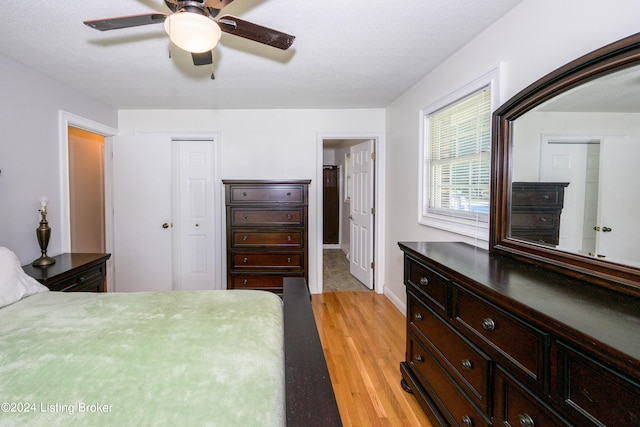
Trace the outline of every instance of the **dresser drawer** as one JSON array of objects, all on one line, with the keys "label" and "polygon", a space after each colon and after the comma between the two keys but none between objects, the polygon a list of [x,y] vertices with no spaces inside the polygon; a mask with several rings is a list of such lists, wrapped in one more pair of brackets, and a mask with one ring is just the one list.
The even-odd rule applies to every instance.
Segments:
[{"label": "dresser drawer", "polygon": [[243,289],[260,289],[283,288],[283,277],[303,277],[303,273],[286,273],[264,274],[255,274],[231,273],[231,279],[230,288]]},{"label": "dresser drawer", "polygon": [[497,352],[519,368],[542,389],[547,390],[548,386],[547,375],[549,339],[549,335],[541,331],[529,324],[507,313],[456,285],[455,290],[454,317],[459,327],[464,331],[469,331],[482,342],[487,343]]},{"label": "dresser drawer", "polygon": [[576,416],[582,425],[602,425],[620,427],[640,426],[640,384],[632,381],[580,351],[562,343],[558,343],[558,380],[560,384],[559,391],[570,413]]},{"label": "dresser drawer", "polygon": [[441,364],[458,382],[469,396],[482,408],[488,413],[490,408],[490,399],[488,398],[490,391],[492,364],[492,360],[447,325],[427,307],[420,303],[416,296],[409,292],[409,320],[418,333],[422,334],[422,340],[429,345],[432,353],[438,356]]},{"label": "dresser drawer", "polygon": [[104,284],[105,273],[102,265],[89,269],[53,284],[49,286],[51,291],[74,292],[102,292]]},{"label": "dresser drawer", "polygon": [[425,302],[437,311],[444,316],[448,315],[448,288],[450,281],[438,273],[422,265],[412,258],[407,257],[405,263],[405,284],[414,286],[423,293],[426,298]]},{"label": "dresser drawer", "polygon": [[263,203],[267,202],[272,203],[305,203],[305,190],[304,185],[292,184],[284,185],[280,184],[276,185],[230,185],[228,196],[230,198],[229,203]]},{"label": "dresser drawer", "polygon": [[513,207],[520,206],[537,206],[551,208],[563,208],[563,203],[564,187],[546,188],[534,188],[530,185],[525,186],[520,186],[516,183],[513,183],[511,203]]},{"label": "dresser drawer", "polygon": [[540,230],[533,228],[525,229],[512,229],[510,237],[517,239],[521,239],[531,241],[542,244],[551,245],[557,245],[559,242],[559,230]]},{"label": "dresser drawer", "polygon": [[295,225],[300,227],[303,223],[304,213],[303,208],[279,209],[259,209],[237,208],[231,208],[231,226],[248,226],[246,225],[256,226]]},{"label": "dresser drawer", "polygon": [[559,216],[558,212],[546,212],[542,211],[534,212],[519,212],[513,211],[511,214],[511,225],[513,228],[518,227],[533,227],[538,230],[543,229],[551,229],[553,230],[557,228],[559,224]]},{"label": "dresser drawer", "polygon": [[411,367],[418,373],[425,388],[438,405],[442,413],[453,426],[488,426],[492,424],[482,413],[464,394],[441,367],[433,356],[414,334],[409,333],[408,338],[408,360]]},{"label": "dresser drawer", "polygon": [[523,427],[549,426],[554,427],[568,426],[569,424],[564,421],[557,413],[544,404],[524,387],[508,375],[502,369],[498,368],[495,377],[495,392],[494,421],[496,425],[504,426]]},{"label": "dresser drawer", "polygon": [[231,243],[232,247],[242,248],[255,247],[266,247],[303,248],[303,234],[302,230],[262,231],[239,229],[231,229]]},{"label": "dresser drawer", "polygon": [[302,254],[298,253],[275,253],[271,252],[259,253],[246,252],[242,253],[235,253],[232,257],[232,268],[243,269],[257,268],[264,269],[303,269],[302,258]]}]

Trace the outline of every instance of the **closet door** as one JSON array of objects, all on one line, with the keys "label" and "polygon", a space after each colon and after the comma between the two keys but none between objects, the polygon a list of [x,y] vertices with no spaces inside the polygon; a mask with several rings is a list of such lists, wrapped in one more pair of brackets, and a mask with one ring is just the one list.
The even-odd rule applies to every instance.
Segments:
[{"label": "closet door", "polygon": [[171,150],[171,138],[166,135],[113,136],[113,171],[114,239],[115,291],[164,291],[172,289]]}]

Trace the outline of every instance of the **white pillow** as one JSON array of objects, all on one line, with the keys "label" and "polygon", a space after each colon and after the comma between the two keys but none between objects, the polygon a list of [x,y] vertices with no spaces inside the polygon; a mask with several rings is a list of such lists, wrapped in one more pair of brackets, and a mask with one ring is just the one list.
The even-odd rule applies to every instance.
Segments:
[{"label": "white pillow", "polygon": [[0,247],[0,308],[16,302],[25,297],[41,292],[49,291],[47,287],[41,284],[33,278],[25,273],[21,266],[19,259],[12,251],[5,247]]}]

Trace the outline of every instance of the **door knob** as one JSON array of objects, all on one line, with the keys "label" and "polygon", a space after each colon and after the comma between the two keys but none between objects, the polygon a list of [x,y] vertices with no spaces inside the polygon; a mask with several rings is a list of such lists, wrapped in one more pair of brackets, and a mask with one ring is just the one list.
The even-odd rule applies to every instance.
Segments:
[{"label": "door knob", "polygon": [[613,230],[609,227],[602,227],[602,231],[605,232],[610,232]]},{"label": "door knob", "polygon": [[169,228],[169,224],[168,223],[164,223],[163,225],[162,223],[162,228],[165,229]]}]

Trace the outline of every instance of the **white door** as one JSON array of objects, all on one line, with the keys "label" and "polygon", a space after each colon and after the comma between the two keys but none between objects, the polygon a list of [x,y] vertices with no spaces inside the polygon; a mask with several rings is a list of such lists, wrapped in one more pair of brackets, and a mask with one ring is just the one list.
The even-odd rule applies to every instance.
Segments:
[{"label": "white door", "polygon": [[[585,208],[589,202],[597,200],[597,186],[589,185],[589,154],[593,147],[598,152],[598,141],[588,141],[584,138],[571,140],[567,137],[564,141],[543,141],[541,147],[540,182],[566,182],[571,183],[564,189],[564,201],[560,221],[559,249],[587,254],[595,250],[595,233],[593,229],[595,225],[595,219],[586,215],[591,211]],[[597,170],[594,178],[597,180]],[[595,188],[596,194],[591,194]]]},{"label": "white door", "polygon": [[174,235],[178,244],[174,246],[174,258],[175,274],[174,281],[176,289],[190,290],[205,289],[213,289],[215,285],[214,275],[216,254],[215,247],[214,209],[216,205],[214,199],[213,166],[213,141],[180,141],[175,143],[178,162],[174,176],[177,180],[176,184],[178,197],[174,197],[174,205],[176,209]]},{"label": "white door", "polygon": [[628,138],[604,138],[601,144],[600,165],[600,187],[598,193],[598,209],[597,256],[612,262],[618,262],[638,267],[640,266],[640,229],[637,225],[638,212],[640,208],[640,192],[637,187],[640,182],[640,169],[637,164],[636,160],[640,155],[640,140]]},{"label": "white door", "polygon": [[123,136],[113,137],[113,203],[114,241],[115,291],[164,291],[172,289],[172,279],[171,180],[171,138],[165,135],[146,135],[142,136]]},{"label": "white door", "polygon": [[374,140],[368,140],[350,148],[351,176],[352,190],[350,208],[350,273],[369,288],[373,290],[373,247],[374,217],[373,213],[374,201]]}]

